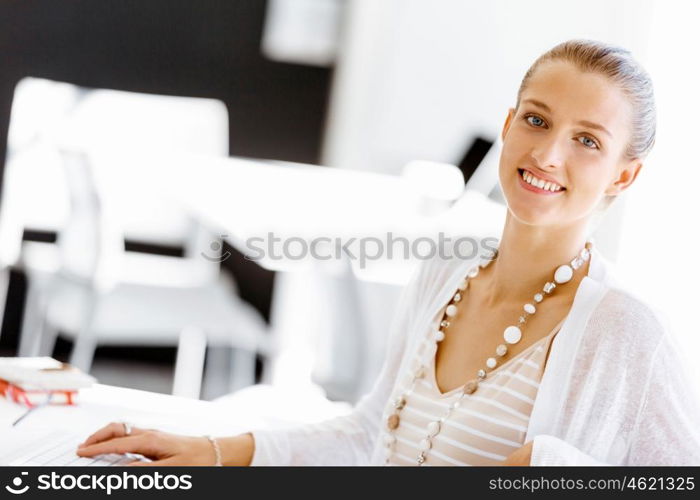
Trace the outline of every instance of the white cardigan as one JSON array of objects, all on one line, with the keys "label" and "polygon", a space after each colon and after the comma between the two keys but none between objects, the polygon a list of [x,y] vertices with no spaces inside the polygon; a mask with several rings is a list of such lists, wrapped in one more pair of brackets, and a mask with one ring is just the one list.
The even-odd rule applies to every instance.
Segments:
[{"label": "white cardigan", "polygon": [[[553,342],[532,412],[525,442],[534,441],[530,465],[700,465],[700,399],[689,377],[676,341],[663,316],[621,286],[612,274],[612,266],[594,246],[588,273],[579,284],[570,312]],[[255,449],[252,465],[381,465],[382,445],[378,435],[390,408],[388,404],[398,375],[404,374],[417,340],[424,338],[431,324],[448,301],[467,270],[477,259],[435,259],[421,264],[404,291],[392,325],[385,363],[372,391],[361,399],[350,414],[323,422],[288,429],[254,431]]]}]

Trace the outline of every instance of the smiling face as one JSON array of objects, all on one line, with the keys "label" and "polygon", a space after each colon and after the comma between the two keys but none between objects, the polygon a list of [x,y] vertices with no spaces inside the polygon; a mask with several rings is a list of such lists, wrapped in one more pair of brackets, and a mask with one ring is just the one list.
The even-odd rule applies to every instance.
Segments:
[{"label": "smiling face", "polygon": [[579,70],[574,64],[560,60],[543,63],[534,73],[522,93],[518,108],[510,110],[502,132],[503,144],[499,169],[500,182],[511,215],[525,224],[564,226],[587,221],[605,195],[617,195],[632,184],[641,167],[641,160],[627,158],[624,154],[631,137],[632,109],[630,101],[620,88],[603,75]]}]

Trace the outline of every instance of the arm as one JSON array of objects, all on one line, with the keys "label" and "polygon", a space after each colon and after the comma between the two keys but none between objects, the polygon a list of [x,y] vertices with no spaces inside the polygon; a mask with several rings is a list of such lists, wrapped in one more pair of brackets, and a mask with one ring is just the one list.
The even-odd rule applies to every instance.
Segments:
[{"label": "arm", "polygon": [[541,434],[536,436],[532,442],[532,450],[530,461],[531,466],[575,466],[583,465],[594,466],[613,465],[599,461],[570,444],[565,441],[554,436]]},{"label": "arm", "polygon": [[549,435],[539,435],[534,438],[531,459],[532,466],[571,465],[589,465],[593,466],[614,465],[647,466],[700,465],[700,433],[696,424],[700,421],[700,405],[698,395],[692,382],[685,369],[685,362],[673,337],[666,332],[663,336],[654,355],[641,404],[630,437],[628,452],[622,464],[610,464],[592,457],[560,438]]},{"label": "arm", "polygon": [[[396,373],[399,368],[416,305],[421,302],[432,264],[427,262],[421,264],[402,293],[393,321],[387,349],[387,355],[381,372],[371,392],[358,403],[351,414],[316,424],[311,424],[283,430],[261,430],[236,436],[217,438],[223,465],[244,465],[365,464],[369,461],[378,432],[382,413],[394,384]],[[122,423],[112,423],[93,433],[76,451],[79,456],[93,456],[105,453],[139,453],[156,461],[132,465],[212,465],[216,459],[215,450],[207,438],[180,436],[153,430],[134,428],[128,436]]]}]

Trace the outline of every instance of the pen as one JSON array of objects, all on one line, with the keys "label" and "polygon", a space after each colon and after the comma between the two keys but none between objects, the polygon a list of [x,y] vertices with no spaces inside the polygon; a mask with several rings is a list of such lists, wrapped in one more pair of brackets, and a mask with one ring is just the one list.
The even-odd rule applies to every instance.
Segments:
[{"label": "pen", "polygon": [[49,404],[54,394],[50,393],[49,393],[47,398],[46,401],[45,401],[38,405],[32,407],[28,409],[28,410],[12,423],[12,426],[15,426],[31,413],[33,411]]}]

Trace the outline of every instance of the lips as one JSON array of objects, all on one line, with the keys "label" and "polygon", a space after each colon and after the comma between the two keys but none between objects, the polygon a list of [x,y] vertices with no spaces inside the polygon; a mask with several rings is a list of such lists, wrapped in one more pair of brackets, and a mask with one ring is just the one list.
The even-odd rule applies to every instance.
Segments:
[{"label": "lips", "polygon": [[[543,189],[539,187],[533,185],[525,181],[523,174],[523,172],[527,172],[537,178],[544,180],[547,180],[543,177],[536,176],[529,170],[522,169],[518,169],[519,182],[524,189],[531,191],[538,194],[545,195],[555,195],[563,193],[567,189],[563,187],[558,190],[554,191]],[[554,182],[560,186],[556,181]]]},{"label": "lips", "polygon": [[561,186],[562,190],[566,189],[560,182],[553,178],[541,173],[537,173],[530,169],[518,169],[518,172],[522,178],[523,171],[527,172],[536,178],[539,179],[556,184],[556,185]]}]

